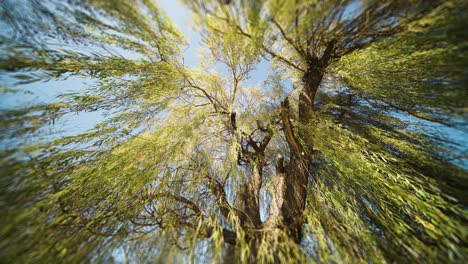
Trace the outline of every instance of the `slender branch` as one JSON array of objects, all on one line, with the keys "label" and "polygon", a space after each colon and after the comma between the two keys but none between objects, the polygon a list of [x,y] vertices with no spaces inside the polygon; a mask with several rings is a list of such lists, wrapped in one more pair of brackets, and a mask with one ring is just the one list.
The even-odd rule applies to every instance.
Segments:
[{"label": "slender branch", "polygon": [[[305,70],[300,67],[286,58],[276,53],[267,47],[266,47],[264,43],[262,41],[262,49],[270,55],[275,58],[283,62],[297,70],[301,72],[305,72]],[[252,38],[254,37],[250,34],[244,31],[241,26],[236,24],[236,28],[240,34],[248,38]],[[218,15],[207,9],[205,9],[206,12],[215,17],[228,23],[230,23],[230,20],[224,17]],[[221,34],[225,34],[225,32],[211,26],[207,25],[207,27]]]},{"label": "slender branch", "polygon": [[284,30],[274,18],[271,18],[271,20],[278,29],[279,29],[282,36],[298,53],[302,58],[305,58],[306,56],[305,51],[298,46],[294,41],[287,36]]},{"label": "slender branch", "polygon": [[197,204],[190,200],[184,197],[172,194],[173,193],[160,193],[157,195],[160,195],[173,199],[177,201],[185,204],[188,208],[192,210],[199,216],[203,215],[200,209]]},{"label": "slender branch", "polygon": [[[297,65],[293,63],[288,59],[276,53],[264,45],[263,41],[262,43],[262,49],[272,56],[273,57],[287,64],[292,67],[301,72],[304,72],[305,70],[301,68]],[[252,35],[247,33],[238,25],[236,25],[237,30],[238,29],[240,34],[246,37],[251,38],[252,38]]]}]

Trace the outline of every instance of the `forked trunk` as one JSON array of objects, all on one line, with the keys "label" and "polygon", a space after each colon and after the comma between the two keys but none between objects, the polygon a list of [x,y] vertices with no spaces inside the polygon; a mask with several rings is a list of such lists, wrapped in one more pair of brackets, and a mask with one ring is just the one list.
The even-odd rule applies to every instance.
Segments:
[{"label": "forked trunk", "polygon": [[[311,65],[302,78],[304,86],[299,99],[299,116],[298,121],[300,125],[298,129],[294,127],[291,116],[288,97],[284,100],[281,106],[281,116],[284,134],[290,149],[288,164],[285,164],[284,158],[279,154],[276,158],[276,175],[273,180],[274,192],[270,206],[270,211],[267,221],[262,223],[260,218],[259,193],[262,183],[262,171],[264,159],[264,146],[262,149],[256,148],[255,157],[249,160],[251,171],[249,182],[243,185],[241,196],[244,206],[243,210],[244,214],[241,219],[250,251],[248,263],[257,263],[258,250],[262,239],[274,236],[278,229],[285,231],[296,243],[300,243],[302,236],[303,214],[306,206],[307,188],[308,183],[309,167],[312,157],[310,141],[305,149],[300,139],[306,139],[300,127],[306,127],[310,122],[310,117],[313,110],[313,102],[323,77],[324,69],[320,60],[316,60],[315,64]],[[275,262],[280,261],[272,244],[271,253]]]},{"label": "forked trunk", "polygon": [[294,130],[289,117],[289,104],[287,98],[283,104],[283,121],[284,131],[290,150],[290,161],[286,169],[285,184],[286,190],[284,196],[284,202],[282,208],[282,212],[285,226],[294,240],[299,243],[302,237],[302,226],[303,222],[302,215],[305,209],[308,183],[309,167],[312,157],[310,141],[308,144],[308,149],[304,148],[300,139],[306,139],[301,128],[309,125],[310,119],[310,115],[313,110],[313,103],[323,77],[324,72],[324,68],[314,65],[306,71],[303,77],[303,82],[304,86],[299,99],[299,129]]}]

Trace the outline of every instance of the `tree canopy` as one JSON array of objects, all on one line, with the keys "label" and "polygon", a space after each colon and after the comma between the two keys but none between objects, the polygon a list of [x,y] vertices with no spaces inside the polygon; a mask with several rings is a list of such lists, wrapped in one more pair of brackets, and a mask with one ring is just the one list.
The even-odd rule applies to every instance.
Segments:
[{"label": "tree canopy", "polygon": [[[0,257],[6,263],[156,262],[311,263],[464,263],[467,259],[467,213],[466,118],[468,45],[466,1],[274,0],[185,0],[180,4],[192,13],[192,21],[202,38],[198,66],[185,65],[187,40],[158,4],[152,0],[8,1],[0,2],[0,67],[0,185],[1,228]],[[73,133],[59,131],[68,122],[76,122],[76,114],[87,115],[95,127]],[[59,86],[53,99],[11,103],[13,99],[48,90],[54,83]]]}]

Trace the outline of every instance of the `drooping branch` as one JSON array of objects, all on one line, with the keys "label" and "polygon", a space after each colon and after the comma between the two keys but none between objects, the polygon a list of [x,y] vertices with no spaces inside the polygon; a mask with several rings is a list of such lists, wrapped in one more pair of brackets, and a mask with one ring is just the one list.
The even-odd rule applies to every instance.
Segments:
[{"label": "drooping branch", "polygon": [[187,207],[188,208],[195,212],[197,216],[201,216],[202,214],[202,212],[197,204],[190,200],[182,196],[173,194],[168,192],[163,192],[165,193],[159,193],[158,196],[160,196],[170,198],[178,202],[185,204]]},{"label": "drooping branch", "polygon": [[[225,228],[223,228],[222,231],[223,239],[225,243],[228,243],[235,246],[237,238],[236,233]],[[214,229],[215,228],[208,228],[208,229],[205,236],[209,238],[210,237],[213,235]]]},{"label": "drooping branch", "polygon": [[[167,192],[158,194],[159,195],[170,198],[176,201],[184,204],[190,209],[195,212],[198,217],[203,217],[202,212],[198,205],[194,202],[184,197]],[[236,233],[225,228],[223,228],[222,231],[224,242],[232,244],[236,244]],[[213,235],[213,229],[214,228],[207,226],[203,236],[209,238]],[[216,192],[221,199],[229,206],[226,200],[226,195],[222,189],[222,193]],[[216,189],[217,188],[221,188],[221,184],[215,180],[217,185]],[[193,225],[186,223],[186,225],[192,228],[196,228]],[[160,222],[155,223],[160,226],[163,224]],[[134,224],[141,225],[141,224],[133,221]],[[219,206],[222,208],[226,208],[226,206]],[[223,215],[226,214],[225,209]],[[223,212],[223,209],[220,210]]]}]

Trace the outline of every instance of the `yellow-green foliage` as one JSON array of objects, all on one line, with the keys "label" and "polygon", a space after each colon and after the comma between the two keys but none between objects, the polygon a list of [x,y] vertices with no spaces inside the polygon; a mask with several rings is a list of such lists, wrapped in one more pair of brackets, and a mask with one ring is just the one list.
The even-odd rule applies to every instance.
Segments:
[{"label": "yellow-green foliage", "polygon": [[466,85],[466,69],[468,60],[466,50],[467,46],[466,35],[467,16],[464,11],[467,7],[466,1],[447,1],[442,5],[438,7],[425,17],[407,25],[406,30],[395,36],[375,43],[364,49],[343,57],[335,67],[339,75],[346,79],[353,89],[372,99],[379,100],[415,116],[426,119],[441,122],[451,119],[462,119],[466,113],[465,104],[467,97],[466,89],[462,88]]},{"label": "yellow-green foliage", "polygon": [[[434,260],[456,259],[465,254],[464,249],[455,246],[461,241],[466,241],[466,230],[449,215],[462,217],[461,210],[438,188],[435,180],[423,175],[412,167],[406,160],[394,156],[385,149],[325,118],[316,115],[313,125],[305,128],[308,140],[313,143],[317,159],[322,160],[312,173],[314,184],[308,198],[309,205],[306,214],[309,232],[316,247],[315,251],[319,259],[331,258],[338,262],[371,261],[375,262],[394,261],[402,262],[412,259],[422,261],[430,259]],[[404,248],[404,254],[398,250]]]},{"label": "yellow-green foliage", "polygon": [[[141,263],[217,263],[221,262],[296,263],[441,263],[466,261],[466,196],[467,178],[466,169],[448,162],[455,151],[451,141],[424,130],[415,120],[465,130],[466,72],[466,1],[446,1],[408,23],[402,18],[396,26],[398,33],[382,30],[375,19],[356,35],[348,27],[357,27],[342,14],[354,8],[370,7],[370,11],[389,10],[390,18],[404,14],[406,1],[383,1],[381,8],[373,8],[374,1],[362,1],[351,9],[355,1],[301,1],[297,0],[237,1],[225,6],[218,1],[205,1],[212,12],[206,13],[197,0],[185,1],[195,14],[194,20],[202,30],[204,50],[199,68],[185,68],[182,57],[184,38],[168,18],[152,0],[30,1],[30,8],[36,11],[21,17],[9,2],[0,4],[0,20],[17,32],[0,41],[0,72],[17,83],[0,86],[0,96],[20,93],[22,85],[46,86],[52,82],[81,77],[87,84],[70,93],[64,87],[52,101],[0,110],[0,260],[7,263],[76,263],[126,261]],[[240,223],[242,186],[251,178],[249,166],[242,164],[238,154],[243,147],[252,152],[240,138],[252,135],[251,140],[260,142],[266,130],[273,136],[264,150],[263,183],[260,191],[262,214],[266,214],[274,193],[275,155],[283,154],[286,165],[291,159],[284,132],[280,103],[286,98],[291,100],[290,119],[304,148],[312,156],[302,241],[297,245],[280,222],[266,222],[257,230]],[[323,72],[325,76],[308,124],[297,122],[298,100],[302,85],[300,79],[311,60],[304,53],[322,54],[331,39],[337,41],[336,53]],[[47,133],[56,124],[86,111],[106,115],[94,128],[66,136]],[[272,69],[256,86],[248,83],[255,70],[270,63]],[[225,241],[226,230],[234,234],[237,243],[228,246]],[[363,46],[346,53],[353,40]],[[247,240],[253,233],[259,238],[255,247]],[[374,40],[366,40],[373,29],[377,32]],[[55,40],[62,46],[47,46]],[[418,10],[407,7],[411,15]],[[236,112],[236,125],[231,121]]]}]

